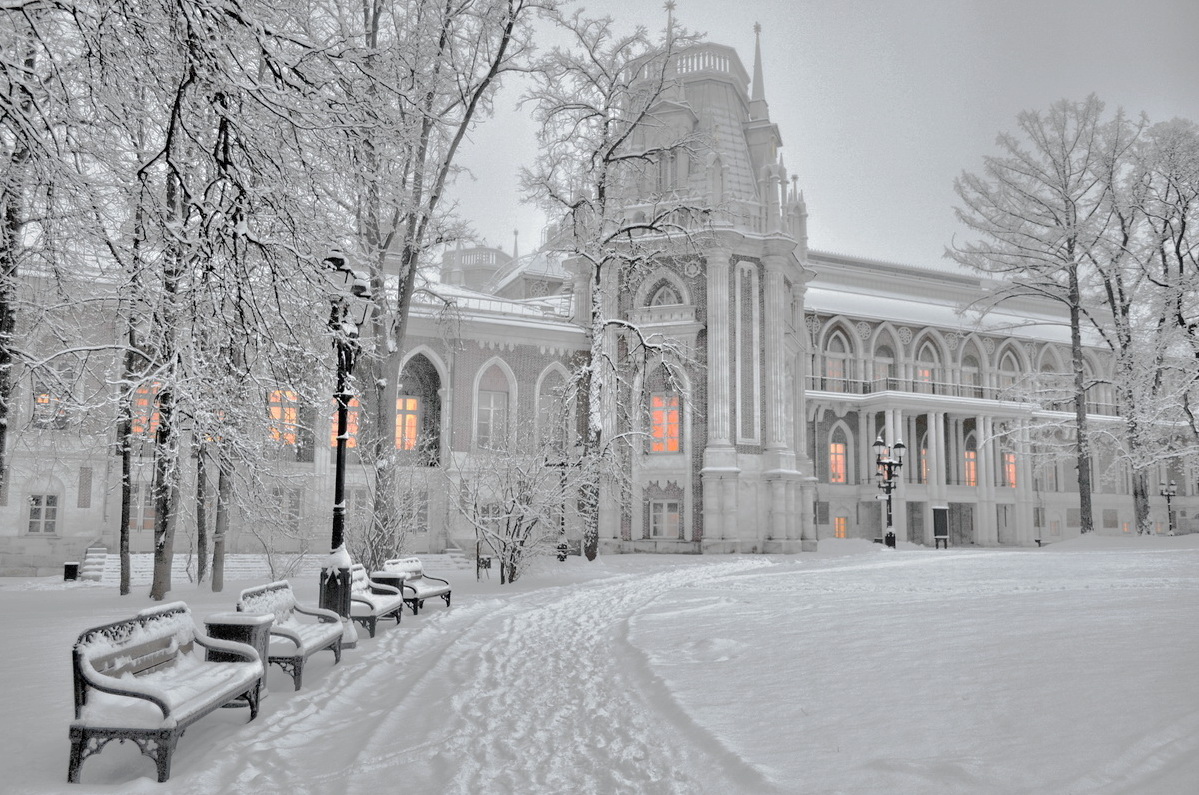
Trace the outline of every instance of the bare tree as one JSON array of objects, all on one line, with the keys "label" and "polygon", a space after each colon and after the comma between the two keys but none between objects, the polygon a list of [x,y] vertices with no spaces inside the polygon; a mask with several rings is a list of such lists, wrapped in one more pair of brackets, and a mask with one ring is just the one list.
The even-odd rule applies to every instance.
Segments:
[{"label": "bare tree", "polygon": [[1027,111],[1016,117],[1021,136],[1003,133],[996,139],[1002,155],[984,157],[984,174],[963,173],[954,183],[962,205],[956,209],[957,218],[976,236],[973,240],[947,248],[946,255],[965,265],[1001,278],[1000,285],[979,304],[984,309],[1020,297],[1033,296],[1061,304],[1068,316],[1073,384],[1075,455],[1077,465],[1082,533],[1093,531],[1092,490],[1092,451],[1087,415],[1087,391],[1094,385],[1087,375],[1083,341],[1086,307],[1083,279],[1089,259],[1110,232],[1106,186],[1099,176],[1104,149],[1103,104],[1093,95],[1079,104],[1060,100],[1046,113]]},{"label": "bare tree", "polygon": [[587,284],[576,310],[590,340],[589,356],[579,362],[574,373],[574,393],[583,416],[582,457],[594,478],[582,484],[580,502],[584,518],[583,553],[592,560],[597,554],[603,482],[618,490],[628,461],[627,433],[619,433],[618,409],[641,403],[620,398],[632,396],[633,382],[651,360],[664,363],[672,380],[690,355],[675,339],[646,332],[621,314],[620,291],[669,258],[698,257],[698,243],[706,231],[709,206],[704,194],[688,189],[681,166],[702,148],[703,140],[673,100],[677,85],[674,57],[696,38],[669,28],[664,43],[655,43],[643,27],[621,34],[611,18],[591,19],[581,10],[569,16],[558,11],[550,15],[568,42],[542,56],[533,75],[535,84],[525,98],[539,124],[541,154],[534,168],[523,171],[525,191],[543,205],[552,222],[549,247],[561,253]]},{"label": "bare tree", "polygon": [[540,8],[554,5],[556,0],[486,0],[464,3],[422,0],[399,5],[372,0],[331,7],[332,18],[312,17],[311,26],[334,28],[336,80],[329,85],[330,103],[343,110],[329,127],[337,136],[331,145],[338,155],[324,188],[333,215],[340,213],[359,266],[369,270],[373,299],[373,347],[358,365],[360,382],[366,385],[362,396],[368,416],[359,453],[366,456],[374,473],[373,518],[380,536],[394,536],[399,520],[395,420],[399,368],[404,352],[409,310],[417,285],[417,272],[428,249],[458,232],[443,206],[446,188],[456,173],[457,152],[468,133],[490,113],[492,99],[504,74],[520,67],[530,43],[532,15]]}]

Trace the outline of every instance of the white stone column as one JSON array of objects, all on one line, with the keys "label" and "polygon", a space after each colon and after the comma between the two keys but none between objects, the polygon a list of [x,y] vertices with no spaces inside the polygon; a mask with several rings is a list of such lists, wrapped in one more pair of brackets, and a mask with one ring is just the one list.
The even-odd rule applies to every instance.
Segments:
[{"label": "white stone column", "polygon": [[707,314],[708,336],[708,446],[731,447],[731,411],[730,320],[731,316],[730,293],[731,252],[720,248],[709,251],[707,258]]},{"label": "white stone column", "polygon": [[784,289],[783,266],[782,258],[777,255],[768,255],[765,260],[765,375],[767,414],[766,445],[767,449],[785,449],[787,445],[786,433],[787,425],[786,413],[788,402],[785,392],[786,385],[784,361],[784,331],[786,320],[786,293]]}]

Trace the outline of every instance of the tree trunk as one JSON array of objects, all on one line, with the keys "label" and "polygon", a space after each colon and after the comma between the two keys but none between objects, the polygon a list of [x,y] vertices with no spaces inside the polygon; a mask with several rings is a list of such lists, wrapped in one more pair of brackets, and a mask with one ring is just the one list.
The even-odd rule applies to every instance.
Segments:
[{"label": "tree trunk", "polygon": [[1075,395],[1076,455],[1080,510],[1080,529],[1083,534],[1093,532],[1092,484],[1091,452],[1087,417],[1087,388],[1081,332],[1080,291],[1077,266],[1071,266],[1068,273],[1071,343]]},{"label": "tree trunk", "polygon": [[207,507],[208,483],[205,444],[199,443],[195,445],[196,459],[196,526],[197,583],[203,582],[207,576],[208,558],[208,526]]},{"label": "tree trunk", "polygon": [[212,579],[211,587],[213,592],[222,592],[223,582],[225,555],[225,541],[228,528],[229,504],[232,498],[232,478],[227,458],[221,452],[219,460],[219,468],[215,522],[213,544]]}]

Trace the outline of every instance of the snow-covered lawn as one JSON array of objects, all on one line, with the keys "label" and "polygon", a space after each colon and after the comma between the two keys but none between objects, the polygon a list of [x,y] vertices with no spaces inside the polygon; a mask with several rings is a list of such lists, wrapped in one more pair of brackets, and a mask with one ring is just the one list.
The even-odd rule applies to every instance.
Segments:
[{"label": "snow-covered lawn", "polygon": [[[863,542],[822,542],[820,553],[794,557],[633,555],[545,562],[512,587],[457,573],[453,608],[431,603],[397,627],[387,623],[334,666],[331,653],[312,657],[299,693],[276,667],[269,674],[270,695],[252,724],[244,709],[221,710],[191,727],[179,743],[169,783],[154,783],[154,765],[129,744],[110,746],[83,764],[81,785],[65,784],[72,703],[69,648],[81,629],[127,616],[149,604],[144,589],[122,599],[112,587],[53,579],[0,579],[0,677],[5,691],[0,719],[0,791],[7,793],[596,793],[1199,793],[1199,537],[1086,539],[1035,550],[888,550]],[[171,592],[198,616],[230,610],[243,583],[229,583],[221,595],[188,584]],[[292,580],[300,599],[315,603],[316,578]]]}]

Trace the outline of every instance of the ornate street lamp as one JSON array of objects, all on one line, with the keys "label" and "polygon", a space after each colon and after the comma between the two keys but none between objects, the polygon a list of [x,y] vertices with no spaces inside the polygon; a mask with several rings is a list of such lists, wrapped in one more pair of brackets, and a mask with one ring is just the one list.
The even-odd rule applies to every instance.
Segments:
[{"label": "ornate street lamp", "polygon": [[1161,488],[1160,492],[1161,496],[1165,497],[1167,505],[1168,529],[1168,536],[1175,536],[1174,517],[1171,506],[1172,499],[1177,495],[1176,481],[1171,480],[1168,485],[1165,482],[1161,483]]},{"label": "ornate street lamp", "polygon": [[345,480],[349,406],[354,397],[349,387],[350,377],[361,349],[359,338],[371,308],[369,280],[351,269],[343,255],[336,253],[326,258],[332,292],[329,324],[337,359],[335,398],[337,405],[334,498],[330,557],[321,572],[320,606],[337,612],[352,633],[353,624],[350,620],[350,568],[352,561],[345,547]]},{"label": "ornate street lamp", "polygon": [[[885,540],[886,546],[894,548],[896,544],[893,530],[892,494],[895,489],[898,478],[898,472],[903,466],[902,458],[906,448],[902,441],[898,441],[891,449],[887,447],[880,434],[873,446],[876,453],[876,467],[879,480],[878,485],[884,492],[886,503],[886,529]],[[884,539],[876,538],[875,543],[883,543]]]}]

